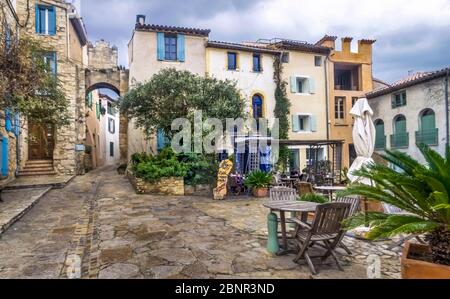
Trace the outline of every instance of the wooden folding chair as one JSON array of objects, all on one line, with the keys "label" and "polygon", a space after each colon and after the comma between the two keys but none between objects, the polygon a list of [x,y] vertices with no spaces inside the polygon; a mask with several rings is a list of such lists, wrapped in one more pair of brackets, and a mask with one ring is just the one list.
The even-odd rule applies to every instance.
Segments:
[{"label": "wooden folding chair", "polygon": [[[360,209],[361,200],[359,196],[348,196],[346,197],[340,197],[336,198],[333,202],[346,203],[350,204],[351,206],[349,214],[349,218],[355,215]],[[343,234],[339,243],[339,247],[343,249],[348,253],[346,254],[352,255],[352,253],[349,248],[342,243],[343,240],[345,236],[345,234]]]},{"label": "wooden folding chair", "polygon": [[[345,232],[342,227],[342,223],[348,216],[351,209],[351,205],[347,203],[328,203],[317,207],[314,220],[311,226],[298,219],[294,219],[298,226],[295,234],[298,246],[300,249],[294,262],[298,263],[301,259],[305,259],[312,273],[316,276],[317,272],[312,262],[312,258],[320,258],[324,261],[331,256],[335,261],[340,271],[344,271],[339,261],[335,251],[340,242]],[[324,255],[314,256],[310,256],[309,251],[312,244],[322,242],[327,250]]]}]

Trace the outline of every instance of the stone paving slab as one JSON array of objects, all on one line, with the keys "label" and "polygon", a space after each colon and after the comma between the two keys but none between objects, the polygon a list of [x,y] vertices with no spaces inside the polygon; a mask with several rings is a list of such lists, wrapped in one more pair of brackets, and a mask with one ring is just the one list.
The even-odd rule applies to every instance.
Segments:
[{"label": "stone paving slab", "polygon": [[55,175],[53,176],[42,176],[24,177],[20,177],[8,184],[5,188],[5,190],[25,189],[30,188],[42,188],[51,187],[55,189],[59,189],[63,188],[69,184],[76,176],[70,175]]},{"label": "stone paving slab", "polygon": [[36,188],[34,189],[3,191],[1,195],[3,202],[0,202],[0,235],[4,233],[13,223],[17,221],[33,207],[51,188]]}]

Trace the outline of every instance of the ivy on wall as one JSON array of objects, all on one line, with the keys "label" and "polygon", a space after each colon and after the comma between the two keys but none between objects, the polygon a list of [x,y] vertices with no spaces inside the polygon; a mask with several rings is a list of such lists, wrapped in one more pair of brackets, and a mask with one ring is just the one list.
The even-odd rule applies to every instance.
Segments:
[{"label": "ivy on wall", "polygon": [[[275,118],[279,119],[279,137],[281,140],[285,140],[289,138],[290,123],[289,119],[291,104],[287,95],[287,82],[283,80],[282,76],[283,70],[283,64],[281,60],[281,55],[279,56],[274,56],[274,82],[276,85],[275,95],[275,99],[276,103],[274,112]],[[290,154],[287,146],[280,146],[280,157],[278,167],[281,170],[286,170],[288,163]]]}]

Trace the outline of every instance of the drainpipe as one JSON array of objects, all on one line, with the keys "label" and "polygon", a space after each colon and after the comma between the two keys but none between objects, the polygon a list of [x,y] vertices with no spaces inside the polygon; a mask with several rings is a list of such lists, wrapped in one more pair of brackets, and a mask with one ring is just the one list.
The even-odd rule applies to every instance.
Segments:
[{"label": "drainpipe", "polygon": [[445,102],[446,122],[446,157],[449,157],[450,153],[450,131],[449,102],[449,87],[448,89],[449,81],[450,69],[446,69],[445,86]]},{"label": "drainpipe", "polygon": [[330,60],[330,54],[327,54],[325,61],[325,83],[326,89],[325,87],[326,95],[326,126],[327,140],[330,140],[330,129],[329,104],[330,104],[329,95],[328,68],[328,63]]}]

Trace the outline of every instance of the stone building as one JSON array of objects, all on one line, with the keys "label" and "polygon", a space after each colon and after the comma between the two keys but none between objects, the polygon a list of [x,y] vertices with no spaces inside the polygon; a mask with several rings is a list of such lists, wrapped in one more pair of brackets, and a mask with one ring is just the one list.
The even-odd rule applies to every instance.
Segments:
[{"label": "stone building", "polygon": [[[18,154],[17,141],[20,131],[20,118],[18,114],[13,114],[9,111],[0,111],[0,185],[4,185],[14,178],[17,170],[17,162],[19,158]],[[16,10],[16,1],[4,0],[0,0],[0,38],[5,39],[9,43],[19,38],[20,25],[18,16]],[[6,48],[7,43],[3,44]]]},{"label": "stone building", "polygon": [[375,41],[366,39],[359,40],[357,52],[352,51],[352,44],[353,38],[349,37],[342,38],[342,49],[337,51],[336,44],[337,37],[333,36],[324,36],[316,45],[330,48],[331,52],[326,62],[328,77],[328,93],[329,101],[328,105],[329,115],[329,138],[336,140],[345,140],[343,151],[343,167],[349,167],[356,158],[356,152],[354,147],[352,134],[353,128],[353,117],[349,114],[354,104],[358,99],[374,89],[373,76],[373,71],[372,48]]},{"label": "stone building", "polygon": [[386,149],[394,149],[407,153],[421,162],[425,162],[416,144],[425,143],[444,156],[449,142],[449,102],[448,95],[450,67],[439,71],[416,73],[387,87],[368,93],[367,97],[374,112],[374,120],[376,128],[376,151],[379,155]]},{"label": "stone building", "polygon": [[[24,27],[24,31],[52,49],[49,53],[44,53],[43,58],[48,62],[59,81],[60,81],[69,103],[69,113],[70,125],[58,129],[51,124],[28,123],[21,137],[21,157],[20,161],[21,175],[70,174],[84,174],[84,160],[85,150],[84,145],[86,137],[85,80],[85,69],[87,65],[87,36],[83,22],[74,5],[62,0],[35,1],[30,7],[28,0],[16,0],[17,12],[20,20]],[[36,167],[37,163],[41,168]]]}]

